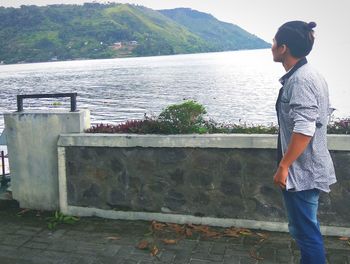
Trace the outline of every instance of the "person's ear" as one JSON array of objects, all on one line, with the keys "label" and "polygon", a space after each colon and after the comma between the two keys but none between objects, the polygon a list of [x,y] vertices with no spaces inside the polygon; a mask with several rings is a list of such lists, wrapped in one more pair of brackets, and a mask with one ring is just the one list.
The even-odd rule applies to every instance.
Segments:
[{"label": "person's ear", "polygon": [[284,44],[283,44],[279,47],[282,54],[283,54],[287,53],[288,49],[288,47]]}]

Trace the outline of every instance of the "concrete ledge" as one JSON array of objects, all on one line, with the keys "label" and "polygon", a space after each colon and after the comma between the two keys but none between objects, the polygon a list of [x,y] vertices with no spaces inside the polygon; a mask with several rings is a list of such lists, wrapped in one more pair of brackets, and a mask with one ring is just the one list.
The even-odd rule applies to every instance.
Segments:
[{"label": "concrete ledge", "polygon": [[[64,214],[87,217],[90,216],[95,216],[109,219],[132,220],[137,220],[154,221],[182,224],[195,224],[212,226],[223,227],[232,227],[230,226],[252,229],[281,232],[288,232],[288,224],[283,222],[275,222],[261,221],[242,219],[229,219],[205,217],[200,217],[184,215],[172,214],[156,213],[134,212],[115,211],[109,210],[103,210],[95,208],[91,208],[71,206],[65,206],[61,209]],[[321,226],[322,234],[326,236],[350,236],[350,228],[326,226]]]},{"label": "concrete ledge", "polygon": [[187,147],[210,148],[276,148],[276,135],[255,135],[237,134],[233,135],[225,134],[216,134],[200,135],[196,134],[182,135],[148,135],[126,134],[93,134],[85,133],[87,134],[71,135],[61,135],[57,146],[74,146],[107,147]]},{"label": "concrete ledge", "polygon": [[328,142],[328,146],[329,150],[348,151],[350,150],[350,135],[328,135],[327,138]]},{"label": "concrete ledge", "polygon": [[[191,148],[246,148],[269,149],[276,149],[277,135],[259,134],[206,134],[200,135],[196,134],[184,135],[156,135],[118,134],[92,134],[86,133],[84,134],[61,134],[58,142],[58,146],[66,147],[73,146],[98,147],[150,147]],[[329,150],[335,150],[346,151],[350,150],[350,135],[328,135],[328,144]]]}]

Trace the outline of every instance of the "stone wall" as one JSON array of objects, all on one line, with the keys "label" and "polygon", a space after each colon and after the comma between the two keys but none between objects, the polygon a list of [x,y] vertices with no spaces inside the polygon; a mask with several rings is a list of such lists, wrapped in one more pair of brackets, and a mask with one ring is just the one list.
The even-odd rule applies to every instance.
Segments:
[{"label": "stone wall", "polygon": [[[205,147],[202,143],[201,147],[182,147],[180,143],[175,147],[167,147],[159,141],[159,147],[154,147],[157,143],[145,143],[149,147],[143,147],[128,143],[128,137],[122,137],[123,143],[117,144],[111,136],[99,147],[95,137],[88,138],[81,136],[80,141],[69,137],[60,140],[65,152],[64,162],[67,205],[74,207],[93,208],[116,211],[157,213],[228,219],[243,219],[259,221],[286,222],[280,191],[272,182],[276,164],[275,159],[274,138],[270,138],[267,143],[262,144],[257,142],[258,148],[231,147],[215,137],[218,147]],[[322,225],[350,228],[350,212],[349,208],[350,194],[350,151],[331,150],[331,154],[335,164],[338,181],[332,188],[331,194],[321,194],[319,216]]]},{"label": "stone wall", "polygon": [[166,212],[198,216],[226,218],[239,218],[265,220],[280,220],[284,215],[279,190],[273,186],[272,181],[275,165],[273,150],[173,148],[110,148],[68,147],[66,151],[67,163],[67,171],[68,203],[75,206],[90,206],[110,210],[126,210],[152,212]]}]

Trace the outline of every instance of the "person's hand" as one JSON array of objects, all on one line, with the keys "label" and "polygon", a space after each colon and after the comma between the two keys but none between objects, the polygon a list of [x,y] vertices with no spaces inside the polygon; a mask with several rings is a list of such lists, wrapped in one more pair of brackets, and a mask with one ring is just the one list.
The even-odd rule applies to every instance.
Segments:
[{"label": "person's hand", "polygon": [[274,179],[274,184],[278,186],[283,189],[287,188],[286,187],[286,182],[288,174],[288,168],[285,168],[281,166],[279,166],[274,176],[273,181]]}]

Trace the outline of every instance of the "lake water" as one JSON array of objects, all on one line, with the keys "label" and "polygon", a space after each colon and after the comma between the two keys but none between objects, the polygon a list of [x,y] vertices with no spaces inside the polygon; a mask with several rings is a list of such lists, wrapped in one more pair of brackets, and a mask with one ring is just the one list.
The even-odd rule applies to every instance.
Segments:
[{"label": "lake water", "polygon": [[[78,92],[78,108],[88,108],[91,112],[92,123],[119,123],[131,119],[142,119],[145,113],[149,115],[158,114],[168,105],[181,102],[186,99],[194,99],[205,106],[209,117],[217,121],[234,123],[243,122],[258,124],[265,124],[276,123],[274,106],[280,85],[278,80],[284,73],[282,66],[272,61],[270,49],[258,50],[166,56],[117,59],[73,61],[9,65],[0,65],[0,131],[4,128],[3,113],[16,110],[16,94],[45,93],[63,93]],[[36,109],[61,108],[69,109],[69,99],[24,99],[24,110]],[[348,93],[343,86],[337,86],[335,90],[330,90],[333,95],[333,103],[338,102],[344,106],[338,114],[342,115],[350,113],[350,108],[342,102],[344,94]]]}]

